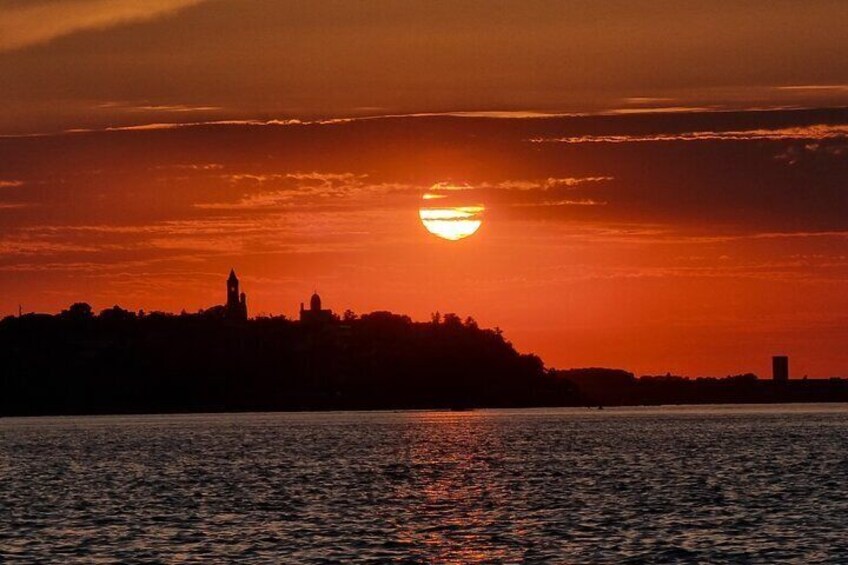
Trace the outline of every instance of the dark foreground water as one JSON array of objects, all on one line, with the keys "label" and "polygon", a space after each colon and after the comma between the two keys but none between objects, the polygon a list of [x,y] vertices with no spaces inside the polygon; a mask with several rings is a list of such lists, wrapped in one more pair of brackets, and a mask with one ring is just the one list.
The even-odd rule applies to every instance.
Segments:
[{"label": "dark foreground water", "polygon": [[206,415],[0,419],[0,561],[72,563],[166,561],[315,563],[345,561],[632,563],[647,562],[848,563],[848,406],[820,406],[639,408],[596,410],[577,409],[513,411]]}]

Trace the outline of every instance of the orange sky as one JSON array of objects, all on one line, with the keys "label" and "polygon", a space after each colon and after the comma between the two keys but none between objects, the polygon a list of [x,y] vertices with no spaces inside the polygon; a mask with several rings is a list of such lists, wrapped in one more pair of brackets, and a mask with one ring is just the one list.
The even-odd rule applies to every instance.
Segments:
[{"label": "orange sky", "polygon": [[[315,288],[330,309],[363,312],[384,308],[425,320],[435,310],[475,316],[482,325],[501,327],[520,350],[539,353],[550,367],[615,366],[641,373],[724,374],[751,371],[768,376],[770,354],[788,353],[796,376],[848,375],[848,112],[848,71],[845,2],[729,2],[709,10],[694,2],[408,2],[328,3],[192,1],[38,1],[0,3],[0,101],[5,108],[0,123],[0,315],[24,310],[57,311],[76,300],[148,310],[191,311],[223,301],[225,275],[235,266],[247,293],[251,313],[293,313]],[[469,239],[451,243],[428,234],[417,217],[422,195],[438,182],[466,186],[455,198],[487,207],[482,228]]]}]

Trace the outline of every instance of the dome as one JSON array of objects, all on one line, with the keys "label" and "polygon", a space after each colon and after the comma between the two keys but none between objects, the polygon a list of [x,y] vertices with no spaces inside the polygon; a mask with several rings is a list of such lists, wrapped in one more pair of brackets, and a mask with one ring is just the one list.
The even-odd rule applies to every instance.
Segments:
[{"label": "dome", "polygon": [[321,299],[317,292],[312,295],[310,302],[310,309],[314,311],[321,311]]}]

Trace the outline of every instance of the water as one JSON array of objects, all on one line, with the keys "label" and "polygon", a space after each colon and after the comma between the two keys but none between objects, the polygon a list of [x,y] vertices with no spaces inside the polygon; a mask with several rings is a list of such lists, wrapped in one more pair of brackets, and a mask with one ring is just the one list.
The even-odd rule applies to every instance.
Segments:
[{"label": "water", "polygon": [[201,415],[0,419],[0,561],[11,562],[251,562],[318,563],[347,561],[627,563],[653,562],[848,563],[848,406],[808,406],[525,410],[514,411]]}]

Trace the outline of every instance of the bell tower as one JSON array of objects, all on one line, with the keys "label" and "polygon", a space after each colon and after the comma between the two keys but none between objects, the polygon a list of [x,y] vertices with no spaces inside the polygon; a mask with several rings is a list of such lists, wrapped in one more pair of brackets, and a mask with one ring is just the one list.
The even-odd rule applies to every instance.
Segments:
[{"label": "bell tower", "polygon": [[226,304],[229,309],[238,307],[240,301],[239,298],[239,282],[233,268],[231,271],[227,280],[227,299]]},{"label": "bell tower", "polygon": [[227,280],[227,299],[225,307],[225,316],[229,319],[242,321],[247,320],[247,313],[246,294],[243,292],[239,293],[239,281],[233,269],[232,268],[230,274]]}]

